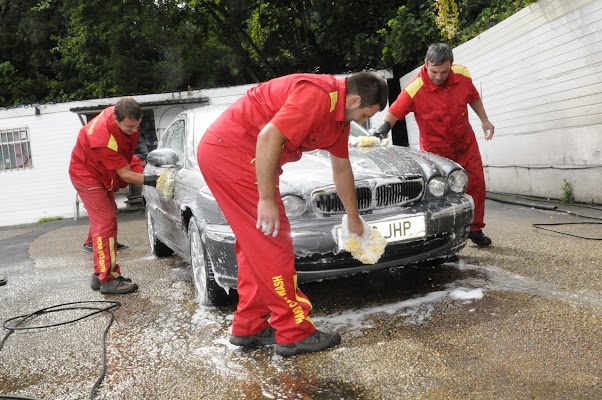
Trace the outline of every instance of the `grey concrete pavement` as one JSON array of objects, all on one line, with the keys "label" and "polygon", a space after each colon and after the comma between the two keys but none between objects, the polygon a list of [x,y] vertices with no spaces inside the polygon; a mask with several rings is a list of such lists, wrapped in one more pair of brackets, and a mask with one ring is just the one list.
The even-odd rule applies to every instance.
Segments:
[{"label": "grey concrete pavement", "polygon": [[[313,317],[318,329],[335,329],[343,335],[343,344],[332,350],[285,359],[275,355],[271,347],[242,351],[227,342],[233,305],[219,309],[201,308],[195,303],[189,268],[177,257],[161,259],[149,256],[144,214],[120,215],[119,241],[131,247],[118,255],[124,273],[140,285],[139,293],[122,296],[104,296],[90,290],[91,256],[80,250],[87,231],[86,220],[56,222],[46,226],[30,226],[0,229],[0,274],[7,275],[8,285],[0,287],[0,321],[59,303],[109,299],[121,301],[108,336],[107,375],[96,396],[100,399],[300,399],[602,399],[602,278],[600,241],[582,239],[536,228],[531,224],[590,221],[564,212],[535,209],[488,200],[485,232],[495,240],[492,248],[469,246],[462,251],[459,262],[424,268],[407,268],[303,285],[314,306]],[[37,331],[17,332],[9,337],[0,353],[0,393],[47,399],[86,399],[101,369],[102,333],[109,319],[102,314],[71,325]],[[602,236],[601,224],[553,226],[579,236]],[[35,323],[46,323],[73,315],[52,315]],[[11,258],[16,251],[27,251],[29,258]],[[594,217],[598,210],[587,210]]]}]

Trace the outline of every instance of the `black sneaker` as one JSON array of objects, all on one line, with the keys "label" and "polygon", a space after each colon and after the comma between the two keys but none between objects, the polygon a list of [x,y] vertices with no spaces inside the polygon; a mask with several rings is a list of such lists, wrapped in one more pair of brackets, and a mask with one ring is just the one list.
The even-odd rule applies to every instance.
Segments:
[{"label": "black sneaker", "polygon": [[[82,248],[82,251],[86,253],[92,254],[93,252],[92,246],[87,246],[89,245],[84,244]],[[128,246],[120,243],[117,243],[117,251],[123,250],[129,248]]]},{"label": "black sneaker", "polygon": [[469,239],[477,245],[477,246],[484,247],[490,246],[492,244],[492,240],[483,233],[481,229],[477,231],[471,231],[469,234]]},{"label": "black sneaker", "polygon": [[[93,272],[91,282],[91,289],[95,291],[96,291],[100,290],[101,284],[99,280],[99,276]],[[121,276],[120,277],[116,279],[121,279],[126,282],[130,283],[132,279]]]},{"label": "black sneaker", "polygon": [[126,294],[134,292],[138,289],[138,285],[132,282],[127,282],[124,277],[119,277],[114,280],[106,283],[101,283],[100,289],[100,293],[105,294]]},{"label": "black sneaker", "polygon": [[231,335],[229,339],[230,343],[237,346],[247,347],[264,346],[271,345],[275,344],[275,330],[270,326],[262,331],[254,335],[248,336],[235,336]]},{"label": "black sneaker", "polygon": [[335,332],[323,332],[316,330],[313,334],[302,340],[291,344],[275,344],[275,352],[283,357],[287,357],[304,353],[313,352],[318,352],[338,345],[341,341],[341,336]]}]

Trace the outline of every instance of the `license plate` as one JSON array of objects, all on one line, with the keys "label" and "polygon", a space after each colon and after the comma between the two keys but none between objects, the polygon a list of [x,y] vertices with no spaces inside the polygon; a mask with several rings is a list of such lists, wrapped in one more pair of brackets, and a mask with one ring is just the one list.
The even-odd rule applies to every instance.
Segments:
[{"label": "license plate", "polygon": [[[409,241],[424,238],[426,235],[425,218],[423,214],[415,216],[386,221],[369,223],[369,227],[378,229],[388,243],[392,243],[402,241]],[[342,228],[337,226],[337,243],[340,251],[342,249]]]}]

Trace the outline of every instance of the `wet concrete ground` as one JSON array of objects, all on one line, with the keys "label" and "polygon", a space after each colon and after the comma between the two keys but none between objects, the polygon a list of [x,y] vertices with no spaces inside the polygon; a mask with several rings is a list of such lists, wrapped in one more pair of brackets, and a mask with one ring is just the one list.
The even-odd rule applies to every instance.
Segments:
[{"label": "wet concrete ground", "polygon": [[[313,319],[319,329],[335,329],[343,335],[343,344],[332,350],[285,359],[275,355],[271,347],[244,351],[227,343],[233,305],[219,309],[200,308],[195,302],[189,268],[177,257],[158,259],[150,256],[143,213],[120,215],[119,241],[131,247],[119,253],[123,272],[140,285],[139,293],[123,296],[104,296],[89,289],[92,257],[80,250],[87,231],[87,220],[52,222],[40,225],[0,229],[0,273],[8,277],[8,285],[0,287],[0,321],[61,303],[96,300],[120,300],[107,341],[107,373],[95,397],[99,399],[592,399],[602,398],[602,242],[577,238],[535,228],[531,224],[588,221],[568,214],[488,201],[485,232],[494,239],[494,247],[483,249],[470,245],[461,252],[460,261],[433,268],[407,268],[303,285],[314,306]],[[110,319],[103,313],[70,325],[11,334],[0,352],[0,396],[9,394],[44,399],[86,399],[102,368],[102,334]],[[602,238],[602,224],[552,226],[575,235]],[[83,311],[68,311],[40,317],[35,323],[41,325],[77,317]],[[587,210],[590,215],[602,217],[602,212]]]}]

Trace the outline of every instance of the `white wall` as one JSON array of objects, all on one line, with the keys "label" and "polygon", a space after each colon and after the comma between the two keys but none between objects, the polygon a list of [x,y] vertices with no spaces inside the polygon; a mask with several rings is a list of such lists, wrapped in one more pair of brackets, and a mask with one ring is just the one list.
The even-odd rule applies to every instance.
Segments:
[{"label": "white wall", "polygon": [[[466,65],[470,69],[475,85],[481,94],[487,113],[496,130],[493,141],[484,141],[479,119],[471,110],[471,122],[478,138],[486,174],[487,191],[560,199],[564,180],[568,180],[571,184],[577,201],[602,204],[602,0],[540,0],[468,42],[454,49],[455,63]],[[418,147],[418,130],[412,114],[406,118],[408,124],[410,147]],[[401,86],[405,87],[417,70],[401,78]]]}]

